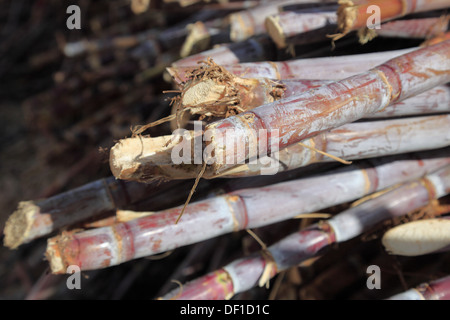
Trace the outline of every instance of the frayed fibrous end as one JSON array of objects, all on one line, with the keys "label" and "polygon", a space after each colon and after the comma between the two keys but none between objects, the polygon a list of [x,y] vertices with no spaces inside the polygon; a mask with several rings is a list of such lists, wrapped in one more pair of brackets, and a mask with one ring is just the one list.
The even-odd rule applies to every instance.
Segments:
[{"label": "frayed fibrous end", "polygon": [[235,76],[223,67],[216,64],[211,58],[206,61],[202,61],[202,65],[194,70],[189,74],[188,79],[182,87],[180,95],[174,99],[175,108],[177,115],[183,115],[187,109],[191,115],[198,115],[200,121],[207,117],[220,118],[226,118],[252,109],[263,104],[269,103],[279,99],[283,96],[285,89],[283,85],[268,79],[246,79]]},{"label": "frayed fibrous end", "polygon": [[[157,179],[167,180],[178,179],[186,179],[195,178],[202,164],[175,164],[172,158],[172,152],[178,152],[177,155],[186,143],[191,144],[190,151],[194,153],[194,133],[191,131],[185,131],[191,136],[177,136],[173,135],[156,137],[137,137],[120,140],[116,145],[111,148],[110,157],[110,169],[114,176],[119,179],[136,181],[148,183]],[[194,159],[193,153],[188,160]],[[199,132],[199,138],[202,138],[202,132]],[[178,149],[173,151],[174,147]]]},{"label": "frayed fibrous end", "polygon": [[211,36],[208,31],[205,25],[200,20],[194,23],[187,26],[189,32],[183,45],[180,51],[180,57],[184,58],[194,54],[197,52],[201,52],[207,50],[210,44],[211,40]]},{"label": "frayed fibrous end", "polygon": [[358,30],[358,35],[359,43],[361,44],[365,44],[377,37],[377,33],[376,33],[375,29],[372,29],[365,27],[362,28]]},{"label": "frayed fibrous end", "polygon": [[357,17],[357,8],[352,1],[348,0],[339,0],[338,2],[340,6],[337,11],[337,25],[340,32],[334,35],[329,36],[335,41],[343,37],[347,34],[353,29],[355,21]]},{"label": "frayed fibrous end", "polygon": [[63,249],[60,249],[65,247],[65,243],[69,242],[71,239],[71,235],[62,234],[62,235],[51,238],[47,240],[47,247],[45,255],[49,263],[51,270],[52,274],[62,274],[66,273],[69,264],[63,259],[62,254]]},{"label": "frayed fibrous end", "polygon": [[[166,152],[170,150],[171,141],[170,140],[171,136],[160,136],[162,137],[149,138],[139,137],[124,139],[121,140],[112,147],[110,151],[110,168],[112,173],[116,178],[126,180],[138,180],[142,175],[142,170],[141,166],[142,162],[146,163],[151,162],[155,164],[155,170],[157,170],[157,165],[170,163],[170,155]],[[156,172],[148,172],[147,175],[156,175],[159,173],[155,171]]]},{"label": "frayed fibrous end", "polygon": [[17,210],[9,217],[6,223],[4,231],[5,236],[4,239],[4,245],[10,249],[14,249],[21,245],[30,241],[35,238],[32,233],[32,228],[36,220],[36,216],[40,213],[40,209],[34,202],[30,201],[24,201],[19,203]]},{"label": "frayed fibrous end", "polygon": [[[241,113],[282,98],[286,89],[284,85],[268,79],[246,79],[235,76],[222,67],[214,63],[212,59],[208,59],[199,67],[191,71],[186,82],[180,90],[180,95],[173,98],[172,116],[166,118],[176,122],[176,128],[184,127],[186,113],[199,116],[199,120],[210,117],[214,120],[225,118]],[[139,136],[120,140],[110,151],[110,168],[114,176],[119,179],[143,182],[149,182],[156,177],[164,179],[189,179],[197,176],[203,163],[203,158],[196,162],[194,141],[198,141],[203,147],[202,138],[203,132],[189,131],[189,137],[173,135],[150,138]],[[177,157],[186,142],[191,145],[190,164],[175,164],[172,158],[173,151]],[[201,177],[210,179],[216,175],[209,165]]]}]

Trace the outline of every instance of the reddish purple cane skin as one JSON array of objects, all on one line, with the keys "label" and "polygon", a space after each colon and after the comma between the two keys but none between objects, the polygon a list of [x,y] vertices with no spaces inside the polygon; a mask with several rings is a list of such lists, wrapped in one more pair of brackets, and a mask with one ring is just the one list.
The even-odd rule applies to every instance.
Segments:
[{"label": "reddish purple cane skin", "polygon": [[[222,269],[215,271],[184,285],[179,288],[174,290],[169,294],[163,297],[164,300],[223,300],[233,294],[233,285],[229,278],[229,277],[225,270]],[[208,287],[208,291],[204,289]]]},{"label": "reddish purple cane skin", "polygon": [[444,278],[433,281],[429,283],[420,285],[416,288],[423,296],[425,300],[450,300],[450,276]]},{"label": "reddish purple cane skin", "polygon": [[[359,119],[366,115],[383,109],[389,104],[420,93],[440,84],[450,81],[450,40],[433,46],[417,50],[393,59],[368,72],[322,86],[299,95],[264,105],[232,117],[211,124],[206,127],[213,131],[215,139],[210,142],[214,147],[219,160],[222,158],[222,150],[226,150],[224,143],[227,130],[234,130],[235,137],[239,139],[249,138],[249,143],[257,144],[262,143],[270,153],[271,145],[271,140],[263,138],[260,142],[257,136],[250,137],[246,132],[266,130],[270,133],[275,129],[279,130],[279,148],[281,149],[322,132]],[[222,171],[231,166],[220,162],[216,164],[216,171]],[[238,154],[238,158],[244,157],[248,159],[248,154]]]},{"label": "reddish purple cane skin", "polygon": [[[337,172],[333,175],[302,180],[302,179],[285,182],[258,188],[252,188],[235,191],[225,195],[189,204],[179,224],[174,224],[181,211],[181,207],[164,210],[148,216],[106,227],[50,238],[47,253],[51,248],[64,264],[61,270],[52,272],[65,273],[64,266],[75,264],[80,266],[82,270],[97,269],[119,264],[129,260],[162,252],[219,235],[247,228],[253,228],[288,219],[303,212],[313,212],[322,208],[317,204],[329,206],[351,201],[382,188],[422,175],[450,163],[450,158],[443,152],[433,152],[439,158],[423,159],[416,155],[420,159],[385,162],[399,157],[369,161],[374,166],[363,169],[345,167],[348,171]],[[356,181],[347,183],[347,193],[340,192],[343,178]],[[324,194],[323,189],[324,180],[329,184],[329,193]],[[274,199],[277,204],[277,211],[269,205]],[[303,199],[300,210],[298,199]],[[421,153],[426,155],[431,153]]]}]

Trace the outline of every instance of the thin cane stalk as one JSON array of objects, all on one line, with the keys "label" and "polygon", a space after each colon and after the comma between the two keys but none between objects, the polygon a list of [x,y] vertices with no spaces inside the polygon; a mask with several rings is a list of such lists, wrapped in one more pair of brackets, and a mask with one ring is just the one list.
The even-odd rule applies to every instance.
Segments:
[{"label": "thin cane stalk", "polygon": [[68,191],[40,201],[24,201],[20,202],[15,212],[11,215],[6,223],[4,231],[5,235],[4,242],[5,246],[13,249],[23,244],[43,236],[48,235],[62,227],[73,225],[84,220],[97,216],[101,214],[139,201],[151,194],[161,192],[167,187],[176,185],[176,182],[171,182],[163,188],[160,183],[156,181],[148,184],[142,184],[134,182],[128,182],[117,180],[113,177],[98,180]]},{"label": "thin cane stalk", "polygon": [[[265,169],[269,173],[274,173],[291,170],[313,164],[318,162],[342,160],[350,161],[384,156],[442,148],[450,145],[450,138],[449,131],[445,129],[450,126],[450,115],[438,115],[433,116],[406,118],[379,121],[350,123],[295,144],[289,146],[272,155],[263,157],[255,162],[238,164],[219,175],[210,167],[206,168],[203,178],[256,176],[263,174]],[[155,177],[167,179],[187,179],[196,177],[202,164],[188,163],[174,164],[173,156],[178,145],[180,145],[174,136],[165,136],[156,138],[130,138],[119,141],[112,149],[110,155],[110,166],[114,176],[120,179],[144,182]],[[195,152],[202,142],[195,138],[188,140],[191,147],[182,152]],[[166,141],[174,141],[171,145]]]},{"label": "thin cane stalk", "polygon": [[[257,285],[262,286],[278,273],[298,264],[322,252],[333,243],[346,241],[361,234],[369,228],[384,220],[404,215],[428,204],[430,200],[444,196],[450,192],[450,165],[426,176],[422,179],[406,183],[382,195],[340,213],[328,220],[311,226],[296,233],[292,234],[277,242],[261,252],[232,262],[221,269],[183,285],[183,293],[176,299],[196,299],[200,297],[204,299],[229,299],[235,294],[248,290]],[[162,298],[167,299],[174,296],[174,292],[170,292]],[[219,275],[222,281],[222,288],[216,285]],[[208,279],[208,284],[203,284],[203,279]]]},{"label": "thin cane stalk", "polygon": [[[314,212],[337,204],[355,200],[375,191],[412,179],[420,177],[424,174],[450,163],[450,159],[447,155],[448,150],[413,155],[415,160],[390,157],[371,161],[375,167],[348,166],[339,170],[308,178],[295,180],[260,188],[239,190],[228,194],[189,204],[180,222],[175,224],[183,206],[161,211],[151,215],[108,227],[90,230],[73,234],[64,234],[48,240],[47,255],[54,273],[64,273],[67,265],[75,264],[84,270],[103,268],[141,257],[171,250],[175,248],[197,242],[230,232],[266,225],[294,217],[301,213]],[[347,192],[341,192],[343,187]]]}]

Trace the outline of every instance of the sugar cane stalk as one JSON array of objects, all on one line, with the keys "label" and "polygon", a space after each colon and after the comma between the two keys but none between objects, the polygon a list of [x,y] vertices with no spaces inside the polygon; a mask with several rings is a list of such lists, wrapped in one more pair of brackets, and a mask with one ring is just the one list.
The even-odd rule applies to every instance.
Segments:
[{"label": "sugar cane stalk", "polygon": [[436,17],[412,19],[400,20],[395,20],[382,24],[381,28],[376,30],[377,35],[387,37],[409,38],[428,39],[443,33],[447,31],[450,17],[448,16],[444,16],[440,17]]},{"label": "sugar cane stalk", "polygon": [[[396,50],[381,52],[331,57],[324,57],[271,62],[273,61],[268,61],[227,65],[222,65],[223,68],[232,74],[245,78],[266,78],[275,80],[290,79],[336,80],[340,80],[368,70],[390,59],[412,51],[417,48],[408,49]],[[167,68],[167,71],[172,77],[175,84],[179,85],[188,81],[189,77],[196,68],[195,66],[185,67],[174,66]]]},{"label": "sugar cane stalk", "polygon": [[403,116],[422,115],[436,113],[448,113],[450,110],[450,87],[447,85],[443,86],[437,86],[425,92],[391,105],[384,109],[366,116],[365,118],[375,119],[373,118],[399,117]]},{"label": "sugar cane stalk", "polygon": [[[173,108],[173,113],[177,113],[177,124],[181,124],[180,119],[185,117],[185,113],[201,115],[201,119],[207,116],[213,116],[222,118],[247,111],[261,105],[285,98],[296,96],[306,91],[332,82],[332,80],[276,80],[264,78],[246,78],[238,77],[209,59],[200,66],[193,70],[186,83],[180,86],[180,94],[174,99]],[[439,86],[397,104],[392,105],[374,114],[370,114],[365,117],[384,117],[388,114],[394,115],[398,112],[402,114],[399,108],[403,110],[404,114],[413,114],[419,110],[427,110],[438,109],[447,110],[450,98],[450,90],[448,86]],[[408,108],[402,108],[405,104]]]},{"label": "sugar cane stalk", "polygon": [[290,38],[308,32],[312,32],[313,36],[316,30],[316,37],[319,38],[318,41],[326,39],[324,33],[320,34],[324,37],[317,37],[317,33],[318,29],[325,29],[329,30],[331,25],[334,27],[337,21],[337,16],[334,7],[325,7],[323,8],[294,11],[284,11],[266,18],[265,25],[267,31],[273,41],[277,44],[278,48],[286,48]]},{"label": "sugar cane stalk", "polygon": [[226,65],[247,62],[253,62],[271,60],[275,59],[276,55],[275,56],[276,51],[272,41],[266,36],[259,36],[241,42],[225,44],[187,57],[176,61],[172,63],[172,67],[178,68],[179,67],[193,67],[197,66],[199,61],[205,61],[210,58],[214,59],[219,64]]},{"label": "sugar cane stalk", "polygon": [[[355,160],[441,148],[450,145],[450,135],[446,128],[450,126],[450,116],[445,114],[440,116],[431,116],[368,122],[350,123],[285,148],[270,157],[266,156],[254,163],[238,164],[219,177],[236,177],[261,175],[267,168],[267,174],[285,171],[309,165],[317,162],[341,160]],[[202,165],[200,161],[174,164],[174,155],[179,145],[178,140],[171,135],[153,138],[137,137],[120,140],[111,150],[110,157],[110,166],[114,176],[120,179],[144,182],[155,178],[174,179],[187,179],[196,177]],[[189,140],[190,148],[183,148],[183,153],[195,153],[200,147],[201,141],[194,138]],[[202,177],[206,179],[212,179],[219,176],[208,166]]]},{"label": "sugar cane stalk", "polygon": [[[309,165],[317,162],[343,160],[357,160],[403,153],[435,149],[448,146],[450,142],[450,135],[443,129],[450,126],[450,117],[446,115],[433,117],[417,117],[413,119],[406,119],[390,120],[382,122],[361,122],[348,124],[306,140],[302,143],[289,146],[278,153],[278,160],[280,164],[278,171],[279,172]],[[257,174],[262,172],[263,165],[260,163],[255,165],[248,164],[236,167],[228,172],[228,176],[244,176]],[[265,164],[270,163],[268,158],[260,161]],[[430,141],[436,141],[436,145]],[[311,148],[305,148],[305,144]]]},{"label": "sugar cane stalk", "polygon": [[390,297],[388,300],[450,300],[450,275],[442,278],[426,283],[421,284],[414,288]]},{"label": "sugar cane stalk", "polygon": [[340,6],[337,12],[338,16],[338,25],[340,33],[333,36],[334,40],[340,39],[351,31],[363,28],[367,28],[369,23],[371,27],[375,23],[371,19],[372,11],[369,6],[376,5],[379,9],[381,23],[387,21],[404,16],[408,14],[447,8],[448,6],[448,1],[444,0],[431,1],[405,0],[402,1],[398,0],[376,0],[372,1],[360,0],[355,1],[343,0],[339,0]]},{"label": "sugar cane stalk", "polygon": [[261,286],[265,284],[276,274],[290,267],[294,266],[324,250],[331,244],[346,241],[361,234],[369,228],[384,220],[404,215],[427,205],[430,200],[444,196],[450,192],[450,166],[446,166],[422,179],[406,183],[388,192],[342,212],[328,220],[311,226],[296,233],[290,235],[257,254],[237,260],[214,272],[184,285],[181,294],[176,296],[178,289],[168,293],[162,299],[199,299],[228,299],[237,293],[245,291],[259,284]]},{"label": "sugar cane stalk", "polygon": [[[434,87],[450,81],[450,41],[445,41],[436,45],[417,50],[393,59],[367,72],[311,90],[303,94],[289,98],[279,100],[229,118],[215,122],[206,126],[206,131],[211,130],[210,141],[206,142],[206,147],[214,151],[213,172],[220,173],[230,168],[234,165],[227,162],[227,157],[233,156],[239,159],[249,159],[249,150],[227,151],[225,138],[231,131],[235,141],[244,140],[250,145],[257,145],[262,146],[258,153],[270,151],[276,139],[280,149],[325,131],[359,119],[366,115],[383,109],[391,104],[421,93]],[[250,135],[250,132],[261,132],[263,130],[272,134],[276,129],[278,134],[274,140],[267,136],[260,139],[260,135]]]},{"label": "sugar cane stalk", "polygon": [[[69,226],[82,221],[99,215],[108,211],[128,205],[142,199],[150,194],[164,190],[157,181],[149,184],[142,184],[134,182],[128,182],[117,180],[113,177],[98,180],[68,191],[40,201],[24,201],[20,202],[16,211],[11,215],[6,223],[4,231],[5,235],[4,241],[4,245],[12,249],[16,248],[22,244],[27,243],[35,239],[49,234],[57,230],[62,227]],[[171,182],[166,186],[175,185],[177,182]]]},{"label": "sugar cane stalk", "polygon": [[[154,213],[144,217],[107,227],[54,237],[48,240],[47,254],[53,273],[63,273],[68,265],[75,264],[84,270],[103,268],[133,259],[158,253],[234,231],[266,225],[291,218],[301,213],[317,211],[337,204],[355,200],[365,195],[408,180],[420,177],[424,174],[450,163],[447,151],[443,150],[413,155],[421,160],[403,159],[399,157],[389,157],[371,161],[375,166],[362,168],[352,165],[339,170],[309,178],[295,180],[260,188],[239,190],[225,195],[189,204],[186,208],[183,218],[178,224],[174,223],[183,208],[179,207]],[[271,207],[276,203],[276,211]],[[343,187],[346,192],[342,192]]]},{"label": "sugar cane stalk", "polygon": [[308,3],[320,2],[316,0],[311,1],[299,0],[293,0],[289,1],[283,0],[285,1],[277,1],[270,3],[260,5],[250,9],[230,14],[229,18],[230,22],[230,37],[232,41],[237,42],[243,41],[253,36],[262,34],[266,31],[264,25],[266,17],[277,14],[280,6],[292,3]]}]

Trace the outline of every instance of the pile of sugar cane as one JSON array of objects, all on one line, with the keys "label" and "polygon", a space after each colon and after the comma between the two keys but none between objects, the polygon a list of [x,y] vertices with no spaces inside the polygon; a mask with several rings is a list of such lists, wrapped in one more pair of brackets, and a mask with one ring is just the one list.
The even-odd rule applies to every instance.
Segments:
[{"label": "pile of sugar cane", "polygon": [[[155,38],[143,32],[126,38],[116,37],[107,42],[93,39],[65,44],[64,53],[73,58],[88,52],[102,52],[101,46],[112,48],[125,45],[131,55],[145,54],[143,60],[160,59],[163,63],[144,69],[132,68],[133,78],[140,87],[132,101],[143,99],[147,82],[158,76],[174,86],[163,93],[172,95],[158,119],[130,124],[134,128],[109,149],[109,167],[112,175],[38,201],[21,201],[6,223],[4,242],[7,247],[16,249],[39,238],[48,238],[45,256],[53,274],[64,274],[73,264],[83,270],[98,270],[146,257],[194,247],[233,233],[257,243],[250,252],[227,259],[191,279],[174,272],[181,280],[179,289],[167,285],[153,298],[172,299],[215,299],[246,298],[245,294],[261,288],[272,298],[293,284],[282,280],[285,275],[292,280],[305,270],[316,276],[295,285],[306,296],[314,292],[316,298],[326,297],[314,291],[324,288],[318,279],[326,274],[310,270],[325,268],[320,261],[333,262],[339,249],[350,256],[349,246],[360,256],[365,237],[374,236],[383,251],[370,261],[388,266],[391,256],[412,257],[434,254],[448,256],[450,249],[449,199],[450,187],[450,47],[446,1],[422,2],[413,6],[413,1],[375,1],[382,11],[380,29],[369,28],[368,1],[241,1],[210,2],[193,1],[165,1],[169,5],[205,8],[205,13],[217,10],[218,14],[179,28],[165,29]],[[433,278],[412,280],[406,288],[399,286],[380,294],[375,298],[410,299],[444,299],[450,297],[450,278],[437,273]],[[367,275],[362,261],[358,271],[336,282],[336,287],[344,291],[345,285]],[[389,42],[391,37],[412,44],[391,48],[369,47]],[[230,150],[230,133],[233,141],[248,147]],[[180,155],[181,149],[185,162],[174,163],[174,154]],[[347,267],[342,260],[334,269],[339,273]],[[147,12],[133,1],[135,11]],[[268,132],[268,136],[256,135],[260,131]],[[272,282],[277,290],[268,291]],[[180,129],[184,134],[169,133]],[[233,12],[224,16],[225,8]],[[271,227],[276,236],[269,236]]]}]

